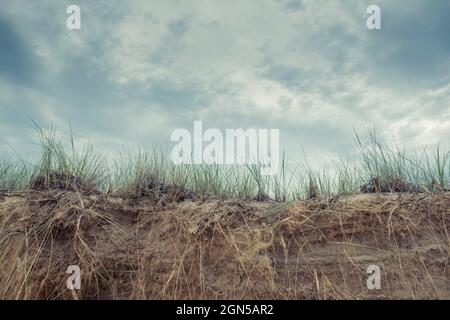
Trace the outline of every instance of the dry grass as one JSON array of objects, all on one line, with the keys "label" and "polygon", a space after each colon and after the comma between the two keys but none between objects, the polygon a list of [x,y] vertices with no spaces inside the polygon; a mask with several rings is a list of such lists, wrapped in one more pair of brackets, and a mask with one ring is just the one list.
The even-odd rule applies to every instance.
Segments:
[{"label": "dry grass", "polygon": [[[105,193],[89,195],[69,190],[44,190],[1,195],[0,201],[0,299],[172,299],[361,299],[369,298],[392,299],[450,299],[450,229],[450,194],[368,194],[334,198],[331,202],[316,200],[290,202],[282,204],[241,200],[201,199],[182,201],[160,201],[152,195],[130,198]],[[81,290],[70,291],[66,287],[68,265],[79,265],[82,272]],[[367,267],[371,264],[379,265],[382,271],[381,290],[367,290]]]}]

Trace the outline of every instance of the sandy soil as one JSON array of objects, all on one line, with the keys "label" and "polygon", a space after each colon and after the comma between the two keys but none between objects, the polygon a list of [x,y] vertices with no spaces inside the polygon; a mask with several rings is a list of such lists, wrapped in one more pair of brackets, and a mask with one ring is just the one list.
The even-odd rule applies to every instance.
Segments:
[{"label": "sandy soil", "polygon": [[[450,194],[366,194],[337,197],[331,201],[302,201],[283,204],[253,201],[216,199],[175,202],[166,202],[148,197],[131,198],[103,195],[85,196],[77,192],[47,191],[1,195],[0,200],[0,298],[21,299],[260,299],[450,299],[450,293],[450,226]],[[82,272],[80,290],[67,290],[68,265],[79,265]],[[381,289],[369,290],[366,283],[369,276],[367,269],[372,264],[381,269]]]}]

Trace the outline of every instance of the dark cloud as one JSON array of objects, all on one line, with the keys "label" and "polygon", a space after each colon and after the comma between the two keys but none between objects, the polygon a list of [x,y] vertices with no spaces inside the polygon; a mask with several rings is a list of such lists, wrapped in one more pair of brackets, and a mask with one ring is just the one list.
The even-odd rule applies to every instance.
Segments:
[{"label": "dark cloud", "polygon": [[378,85],[395,87],[401,89],[434,88],[450,73],[450,43],[449,39],[450,29],[450,2],[446,0],[438,0],[434,1],[426,1],[414,2],[412,7],[409,3],[388,2],[381,4],[382,22],[382,30],[371,31],[367,30],[370,43],[366,51],[366,68],[372,75],[372,81]]},{"label": "dark cloud", "polygon": [[304,2],[301,0],[275,0],[282,3],[287,10],[292,11],[303,10],[305,5],[304,6]]},{"label": "dark cloud", "polygon": [[37,65],[36,58],[31,49],[29,43],[15,30],[15,26],[10,22],[0,16],[0,74],[10,81],[22,84],[29,84],[35,78],[37,70]]},{"label": "dark cloud", "polygon": [[311,81],[308,79],[312,79],[312,74],[306,70],[303,70],[295,66],[292,66],[281,63],[271,62],[269,59],[265,64],[260,67],[264,70],[261,75],[267,78],[278,82],[291,89],[297,89],[304,88]]},{"label": "dark cloud", "polygon": [[188,17],[183,17],[169,23],[168,25],[170,32],[176,36],[181,36],[186,33],[186,32],[190,26],[190,21],[192,20]]}]

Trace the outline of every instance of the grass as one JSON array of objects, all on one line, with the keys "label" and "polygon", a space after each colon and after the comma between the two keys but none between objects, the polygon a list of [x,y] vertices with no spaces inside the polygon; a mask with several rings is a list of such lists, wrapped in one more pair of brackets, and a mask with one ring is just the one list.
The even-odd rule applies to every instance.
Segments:
[{"label": "grass", "polygon": [[388,146],[379,141],[374,132],[370,132],[370,144],[363,143],[358,134],[355,134],[357,144],[358,144],[361,156],[361,163],[359,175],[365,182],[375,177],[377,177],[385,181],[392,180],[402,181],[411,185],[415,186],[420,190],[432,192],[433,191],[440,191],[448,189],[450,180],[450,152],[442,152],[439,145],[434,152],[429,153],[426,147],[418,152],[408,152],[404,149],[396,147]]},{"label": "grass", "polygon": [[396,181],[415,186],[415,191],[434,192],[450,189],[450,152],[444,150],[439,146],[431,153],[427,147],[415,152],[382,143],[372,131],[365,141],[355,132],[355,141],[360,154],[352,160],[342,158],[331,168],[324,167],[320,172],[312,171],[305,153],[304,160],[292,164],[283,151],[279,173],[274,176],[262,176],[259,165],[235,166],[209,165],[174,165],[165,150],[159,147],[151,148],[142,148],[136,151],[125,149],[119,152],[118,160],[109,161],[96,152],[93,146],[76,147],[71,128],[68,141],[57,138],[54,128],[44,130],[36,124],[37,132],[40,140],[41,152],[38,160],[27,162],[22,160],[8,161],[4,160],[0,162],[0,189],[24,191],[39,177],[48,185],[51,181],[52,174],[58,173],[62,176],[66,187],[70,187],[76,178],[91,189],[102,191],[112,190],[127,194],[134,193],[146,187],[151,183],[173,185],[190,190],[200,195],[252,199],[269,195],[273,199],[281,202],[312,197],[312,193],[322,197],[357,192],[360,187],[376,178],[382,181]]},{"label": "grass", "polygon": [[3,160],[0,163],[0,189],[7,190],[22,190],[27,188],[27,181],[29,180],[29,176],[30,172],[29,167],[19,162],[13,163],[9,161]]}]

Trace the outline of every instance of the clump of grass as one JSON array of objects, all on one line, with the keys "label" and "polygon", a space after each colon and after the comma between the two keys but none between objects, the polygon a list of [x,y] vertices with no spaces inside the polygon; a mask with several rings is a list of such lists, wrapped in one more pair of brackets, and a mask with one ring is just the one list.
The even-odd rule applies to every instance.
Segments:
[{"label": "clump of grass", "polygon": [[30,181],[30,188],[37,189],[61,189],[83,191],[93,191],[102,189],[107,183],[106,166],[104,161],[98,154],[94,153],[93,147],[89,145],[81,148],[76,148],[72,131],[70,130],[69,148],[67,149],[64,142],[56,137],[56,133],[54,129],[44,130],[36,124],[37,131],[39,136],[41,149],[41,156],[34,168]]},{"label": "clump of grass", "polygon": [[113,170],[114,182],[115,188],[126,194],[135,194],[149,189],[149,186],[160,185],[170,185],[185,189],[206,196],[215,196],[245,198],[250,197],[258,190],[258,185],[259,181],[252,168],[248,170],[234,166],[222,166],[217,164],[205,165],[177,165],[173,164],[165,151],[159,147],[149,149],[140,149],[134,152],[129,149],[121,152],[118,160],[114,162]]},{"label": "clump of grass", "polygon": [[369,142],[365,143],[360,139],[359,135],[355,133],[356,140],[361,156],[361,164],[360,173],[363,180],[373,184],[375,189],[385,192],[393,191],[396,192],[429,192],[447,190],[450,180],[450,152],[443,153],[438,145],[435,153],[429,153],[425,147],[421,153],[408,152],[404,149],[389,146],[379,141],[374,131],[369,133]]}]

